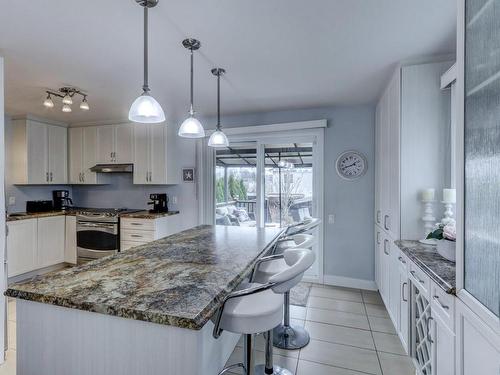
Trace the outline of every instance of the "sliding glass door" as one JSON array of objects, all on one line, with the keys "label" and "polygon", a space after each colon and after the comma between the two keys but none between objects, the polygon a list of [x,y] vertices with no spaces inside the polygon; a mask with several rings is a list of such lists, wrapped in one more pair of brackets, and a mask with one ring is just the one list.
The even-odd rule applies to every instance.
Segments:
[{"label": "sliding glass door", "polygon": [[[215,150],[214,190],[215,225],[253,227],[285,227],[308,218],[323,216],[322,188],[323,182],[323,148],[322,129],[312,129],[308,131],[291,132],[285,136],[274,134],[254,134],[230,136],[230,148]],[[316,242],[313,248],[317,256],[316,264],[306,274],[311,280],[319,281],[322,276],[322,226],[314,231]]]}]

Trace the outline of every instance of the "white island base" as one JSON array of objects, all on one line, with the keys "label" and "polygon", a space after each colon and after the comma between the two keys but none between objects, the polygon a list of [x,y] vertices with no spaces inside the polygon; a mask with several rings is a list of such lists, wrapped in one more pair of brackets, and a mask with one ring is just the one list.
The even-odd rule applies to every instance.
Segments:
[{"label": "white island base", "polygon": [[209,321],[200,331],[193,330],[135,320],[17,299],[16,303],[17,317],[17,375],[24,375],[216,375],[224,366],[241,336],[225,331],[217,341],[212,336],[213,323]]}]

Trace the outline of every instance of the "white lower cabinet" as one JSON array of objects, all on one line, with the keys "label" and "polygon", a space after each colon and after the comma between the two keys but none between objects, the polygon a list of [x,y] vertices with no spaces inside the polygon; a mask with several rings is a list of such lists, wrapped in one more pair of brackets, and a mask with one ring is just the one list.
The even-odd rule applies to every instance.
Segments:
[{"label": "white lower cabinet", "polygon": [[65,262],[65,234],[66,230],[65,215],[51,217],[28,219],[8,222],[7,248],[8,270],[8,278],[46,267]]},{"label": "white lower cabinet", "polygon": [[431,315],[433,326],[431,335],[433,350],[433,370],[432,375],[455,375],[455,334],[452,328],[449,327],[446,322],[431,306],[432,316]]},{"label": "white lower cabinet", "polygon": [[26,220],[12,221],[7,223],[8,228],[7,243],[7,251],[8,277],[16,276],[32,270],[35,268],[36,260],[37,238],[37,219],[28,219]]},{"label": "white lower cabinet", "polygon": [[65,243],[64,260],[66,263],[75,264],[77,263],[77,252],[76,229],[76,216],[71,216],[69,215],[65,217],[66,228],[65,229]]},{"label": "white lower cabinet", "polygon": [[120,250],[125,251],[133,247],[139,246],[158,239],[171,235],[180,231],[180,219],[179,215],[174,215],[151,219],[123,218],[120,221]]},{"label": "white lower cabinet", "polygon": [[399,301],[399,329],[398,333],[403,345],[404,349],[408,354],[409,332],[409,317],[410,313],[409,306],[409,300],[410,292],[408,280],[408,261],[404,255],[400,254],[398,257],[399,264],[398,268],[399,280],[398,286],[399,285],[400,296]]}]

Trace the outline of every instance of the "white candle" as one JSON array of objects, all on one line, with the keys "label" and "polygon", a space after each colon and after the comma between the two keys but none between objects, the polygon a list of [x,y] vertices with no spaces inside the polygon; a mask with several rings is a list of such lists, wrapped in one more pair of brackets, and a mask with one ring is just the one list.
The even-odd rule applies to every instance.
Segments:
[{"label": "white candle", "polygon": [[443,202],[446,203],[456,203],[456,190],[454,189],[443,189]]},{"label": "white candle", "polygon": [[431,188],[430,188],[422,191],[422,201],[433,201],[435,197],[435,189]]}]

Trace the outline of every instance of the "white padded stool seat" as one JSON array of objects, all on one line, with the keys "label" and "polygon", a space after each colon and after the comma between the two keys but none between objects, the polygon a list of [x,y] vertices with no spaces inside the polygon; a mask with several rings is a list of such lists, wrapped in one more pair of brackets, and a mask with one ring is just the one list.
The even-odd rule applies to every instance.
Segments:
[{"label": "white padded stool seat", "polygon": [[[254,294],[230,299],[226,302],[221,319],[220,327],[224,330],[229,331],[234,333],[247,334],[269,331],[281,323],[283,314],[283,296],[275,293],[270,289]],[[259,285],[253,283],[241,284],[238,289],[244,289]]]},{"label": "white padded stool seat", "polygon": [[284,259],[278,259],[263,263],[259,266],[257,271],[254,277],[254,281],[258,283],[266,283],[270,278],[270,277],[287,269],[288,267]]}]

